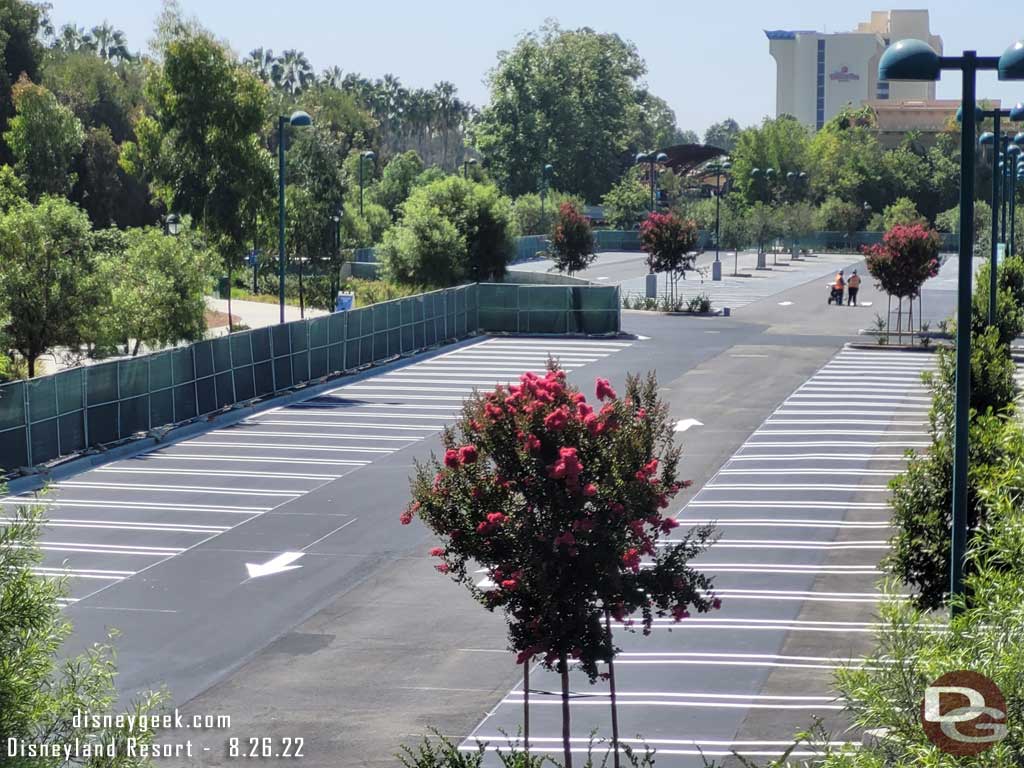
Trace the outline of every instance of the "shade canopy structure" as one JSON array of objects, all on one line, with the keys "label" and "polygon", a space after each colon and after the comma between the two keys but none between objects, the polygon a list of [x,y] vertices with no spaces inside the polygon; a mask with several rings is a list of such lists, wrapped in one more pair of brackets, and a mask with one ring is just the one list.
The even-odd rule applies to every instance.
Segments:
[{"label": "shade canopy structure", "polygon": [[657,154],[665,154],[666,158],[662,163],[676,173],[685,175],[714,158],[728,156],[728,152],[723,149],[709,145],[695,144],[680,144],[663,149]]}]

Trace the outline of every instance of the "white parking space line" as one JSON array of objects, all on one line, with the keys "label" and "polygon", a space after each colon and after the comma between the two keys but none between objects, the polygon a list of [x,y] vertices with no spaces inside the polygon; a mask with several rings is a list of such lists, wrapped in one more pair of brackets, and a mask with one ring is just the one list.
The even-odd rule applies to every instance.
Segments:
[{"label": "white parking space line", "polygon": [[[232,433],[216,433],[215,437],[234,436],[241,436],[247,439],[254,437],[292,437],[308,439],[343,440],[360,440],[398,442],[404,445],[416,442],[415,438],[410,437],[367,435],[327,432],[287,432],[250,429],[244,432]],[[311,477],[331,477],[333,476],[315,475]],[[296,475],[281,475],[291,477],[296,477]],[[264,473],[260,473],[264,476],[273,476]]]},{"label": "white parking space line", "polygon": [[[194,476],[233,478],[279,478],[293,480],[328,480],[337,479],[341,475],[333,474],[325,474],[247,471],[243,470],[221,471],[193,469],[134,467],[112,465],[98,468],[91,471],[101,474],[133,474],[156,475]],[[301,436],[301,432],[294,435]]]},{"label": "white parking space line", "polygon": [[268,455],[264,456],[236,456],[213,454],[198,454],[186,455],[162,453],[156,457],[162,461],[191,461],[241,463],[267,462],[272,464],[277,463],[289,463],[334,466],[361,467],[372,462],[363,460],[309,458],[293,458]]},{"label": "white parking space line", "polygon": [[252,515],[268,511],[273,507],[249,507],[217,505],[176,504],[155,502],[141,502],[118,500],[94,500],[88,501],[71,499],[8,497],[0,500],[0,503],[21,506],[42,506],[52,508],[92,508],[107,509],[111,508],[168,512],[179,511],[242,514]]},{"label": "white parking space line", "polygon": [[[229,526],[218,526],[168,523],[146,523],[127,521],[103,520],[79,520],[63,518],[47,518],[44,522],[46,528],[101,529],[158,532],[163,533],[193,533],[199,535],[209,535],[228,530]],[[0,517],[0,525],[9,525],[15,522],[12,518]]]},{"label": "white parking space line", "polygon": [[681,524],[692,525],[702,525],[713,523],[718,527],[747,527],[751,526],[759,528],[779,527],[784,528],[841,528],[864,529],[881,529],[890,528],[892,524],[887,520],[882,522],[874,521],[853,521],[797,518],[736,518],[725,520],[719,518],[695,517],[678,518]]},{"label": "white parking space line", "polygon": [[87,481],[65,481],[53,484],[54,489],[89,489],[155,491],[174,493],[194,493],[199,492],[220,495],[263,496],[292,498],[302,495],[302,491],[262,490],[252,490],[217,487],[177,485],[163,485],[99,482]]},{"label": "white parking space line", "polygon": [[211,447],[222,448],[254,448],[293,451],[370,453],[379,453],[384,454],[394,452],[388,448],[361,446],[321,446],[310,444],[293,444],[248,442],[190,441],[179,445],[175,448],[206,448]]}]

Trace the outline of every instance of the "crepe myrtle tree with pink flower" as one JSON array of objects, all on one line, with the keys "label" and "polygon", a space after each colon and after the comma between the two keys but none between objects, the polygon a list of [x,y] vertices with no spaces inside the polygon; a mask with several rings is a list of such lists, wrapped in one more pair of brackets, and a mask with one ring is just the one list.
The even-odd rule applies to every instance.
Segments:
[{"label": "crepe myrtle tree with pink flower", "polygon": [[[705,525],[665,541],[679,523],[667,511],[673,497],[691,483],[676,479],[680,450],[675,444],[667,406],[659,400],[654,375],[628,377],[625,397],[620,399],[607,381],[598,378],[594,405],[553,366],[543,375],[524,373],[519,382],[468,398],[457,424],[443,433],[444,455],[418,465],[412,483],[412,502],[402,515],[403,524],[418,516],[444,543],[430,552],[441,561],[434,567],[465,585],[487,609],[504,611],[509,625],[509,646],[526,670],[534,657],[562,676],[564,765],[572,767],[569,746],[569,667],[573,663],[594,682],[616,654],[609,618],[649,635],[654,617],[671,616],[677,620],[719,607],[710,579],[687,565],[712,542],[713,528]],[[486,569],[494,588],[481,589],[476,568]],[[618,752],[613,690],[613,749]],[[523,735],[528,747],[528,711]]]}]

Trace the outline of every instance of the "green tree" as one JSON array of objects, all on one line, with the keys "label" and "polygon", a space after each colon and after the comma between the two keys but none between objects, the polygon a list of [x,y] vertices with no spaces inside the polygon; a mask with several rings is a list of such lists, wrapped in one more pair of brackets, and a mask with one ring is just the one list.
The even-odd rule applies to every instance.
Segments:
[{"label": "green tree", "polygon": [[393,218],[397,217],[399,206],[405,201],[416,184],[419,176],[423,169],[423,164],[418,154],[412,149],[395,157],[385,166],[379,182],[373,190],[373,198],[386,209]]},{"label": "green tree", "polygon": [[646,69],[634,46],[611,34],[599,34],[588,28],[569,31],[550,23],[537,32],[524,35],[513,50],[502,54],[489,79],[491,98],[472,128],[476,146],[489,163],[489,171],[506,193],[516,196],[537,190],[544,164],[553,163],[557,188],[592,201],[606,193],[628,164],[631,138],[635,137],[638,120],[637,82]]},{"label": "green tree", "polygon": [[177,236],[168,236],[159,227],[129,229],[119,236],[124,247],[98,256],[97,271],[102,283],[109,292],[109,299],[99,311],[99,344],[122,345],[124,354],[137,355],[143,345],[150,350],[178,343],[201,340],[205,331],[205,309],[204,294],[210,267],[210,255],[193,231],[186,230]]},{"label": "green tree", "polygon": [[814,230],[816,218],[816,211],[810,203],[804,202],[786,203],[779,211],[781,235],[796,245],[804,238]]},{"label": "green tree", "polygon": [[86,213],[64,200],[53,197],[43,197],[37,205],[17,205],[0,217],[0,303],[8,313],[6,331],[10,342],[27,362],[29,376],[35,375],[36,359],[47,350],[58,345],[77,347],[83,339],[83,329],[90,314],[96,307],[99,295],[94,277],[94,267],[90,243],[90,224]]},{"label": "green tree", "polygon": [[0,167],[0,214],[5,213],[12,207],[27,199],[27,189],[23,181],[18,177],[10,166],[4,165]]},{"label": "green tree", "polygon": [[677,126],[675,113],[664,100],[644,90],[639,90],[636,97],[638,108],[633,137],[630,142],[632,146],[648,149],[660,149],[682,143],[697,143],[697,141],[689,142],[690,137],[696,139],[696,135],[688,136],[693,132],[680,132]]},{"label": "green tree", "polygon": [[885,208],[882,217],[883,228],[889,230],[898,225],[927,224],[927,220],[921,215],[912,200],[906,197],[901,197]]},{"label": "green tree", "polygon": [[550,190],[546,193],[543,205],[539,193],[528,193],[515,199],[511,210],[513,234],[517,236],[537,235],[550,233],[556,212],[563,203],[570,202],[577,210],[584,210],[584,201],[579,196],[567,195],[557,190]]},{"label": "green tree", "polygon": [[722,149],[730,153],[736,145],[740,131],[740,127],[736,121],[731,117],[719,122],[713,124],[706,129],[704,136],[704,144]]},{"label": "green tree", "polygon": [[[809,172],[808,148],[809,136],[807,129],[793,117],[784,115],[774,119],[765,119],[761,126],[744,129],[738,134],[732,154],[732,183],[749,204],[758,201],[767,202],[780,196],[785,187],[787,172]],[[763,172],[770,168],[776,172],[770,180]],[[755,168],[763,173],[755,178],[750,175]]]},{"label": "green tree", "polygon": [[[93,645],[83,654],[68,659],[63,645],[73,631],[59,601],[68,594],[65,579],[42,578],[34,573],[43,560],[38,541],[43,523],[38,510],[17,509],[8,515],[4,526],[0,526],[0,605],[3,609],[3,620],[0,624],[0,646],[3,650],[3,661],[0,665],[0,729],[5,745],[4,765],[13,768],[58,768],[68,764],[61,758],[24,759],[6,755],[7,739],[58,748],[76,741],[115,745],[117,757],[89,761],[90,766],[102,764],[107,768],[141,768],[148,762],[127,755],[127,738],[140,738],[140,744],[151,744],[153,731],[131,731],[126,727],[119,729],[96,729],[75,720],[76,710],[100,716],[117,714],[115,680],[117,671],[112,649],[105,645]],[[147,693],[133,707],[133,715],[155,714],[162,702],[162,697]]]},{"label": "green tree", "polygon": [[634,166],[628,170],[616,184],[602,197],[601,202],[604,209],[605,220],[614,228],[624,230],[632,229],[646,214],[650,203],[649,190],[641,180],[639,169]]},{"label": "green tree", "polygon": [[400,221],[385,234],[377,255],[387,276],[401,283],[445,287],[470,279],[484,280],[502,276],[514,250],[510,232],[510,204],[494,186],[475,183],[453,175],[415,190],[403,205]]},{"label": "green tree", "polygon": [[782,222],[778,210],[771,206],[759,201],[748,208],[746,214],[746,227],[750,236],[757,244],[759,253],[764,251],[766,244],[780,234],[782,229]]},{"label": "green tree", "polygon": [[68,108],[60,105],[55,96],[46,89],[23,78],[12,88],[12,97],[17,114],[9,120],[9,130],[3,135],[15,160],[15,170],[25,183],[31,199],[36,200],[43,194],[67,195],[76,181],[71,169],[76,155],[81,151],[84,135],[81,123]]},{"label": "green tree", "polygon": [[834,196],[825,199],[818,209],[817,214],[817,225],[820,230],[842,232],[852,236],[860,227],[864,217],[864,210],[854,202],[848,202]]},{"label": "green tree", "polygon": [[[0,136],[4,136],[9,126],[9,120],[14,116],[15,108],[12,97],[12,87],[23,74],[31,81],[39,80],[39,65],[43,52],[39,38],[40,24],[43,10],[41,5],[23,0],[0,0]],[[0,142],[0,164],[11,164],[14,158],[7,144]]]},{"label": "green tree", "polygon": [[260,140],[267,99],[267,88],[206,33],[179,25],[162,46],[163,66],[154,69],[146,87],[155,112],[152,123],[145,119],[135,126],[139,139],[126,149],[126,166],[151,178],[158,194],[172,211],[191,216],[230,270],[239,263],[252,238],[254,211],[266,206],[273,189],[273,161]]},{"label": "green tree", "polygon": [[860,109],[846,108],[828,121],[812,138],[808,146],[811,186],[818,200],[831,195],[858,205],[868,202],[875,211],[881,210],[893,199],[887,183],[888,177],[883,161],[884,151],[877,138],[874,114],[868,107]]}]

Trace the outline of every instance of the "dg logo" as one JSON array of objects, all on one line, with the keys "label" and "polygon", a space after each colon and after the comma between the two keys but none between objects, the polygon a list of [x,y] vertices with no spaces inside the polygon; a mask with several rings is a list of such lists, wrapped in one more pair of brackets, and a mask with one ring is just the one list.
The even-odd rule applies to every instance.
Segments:
[{"label": "dg logo", "polygon": [[973,756],[987,749],[1007,736],[1006,705],[1003,694],[992,680],[976,672],[960,670],[944,674],[927,687],[921,705],[921,720],[926,736],[941,750],[954,756]]}]

